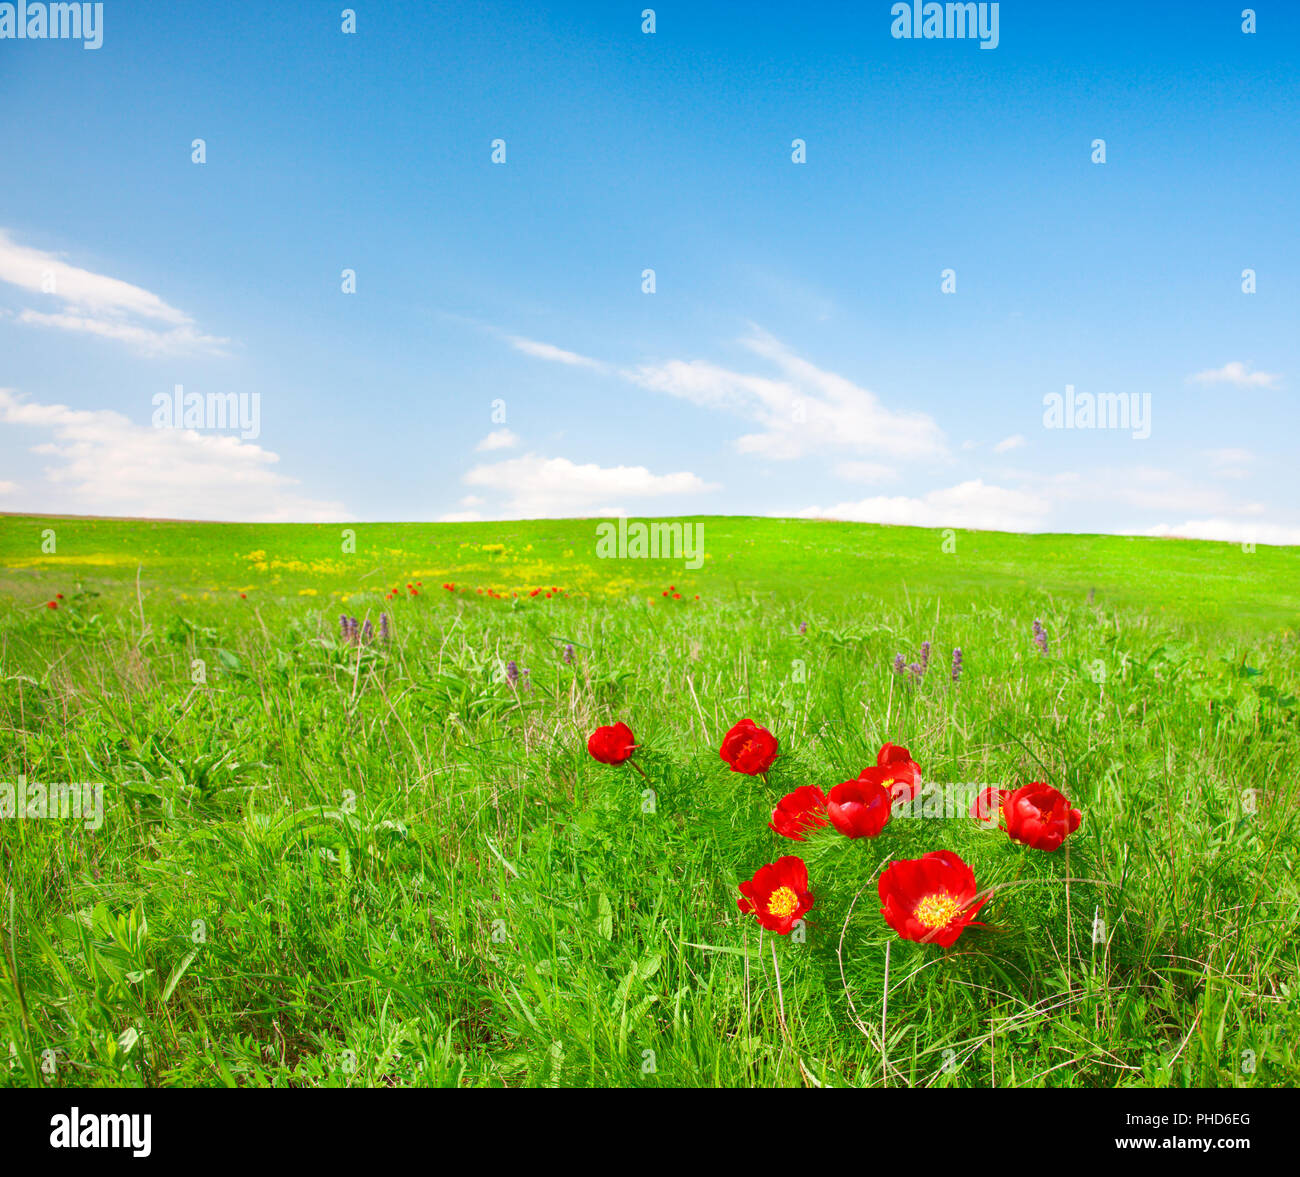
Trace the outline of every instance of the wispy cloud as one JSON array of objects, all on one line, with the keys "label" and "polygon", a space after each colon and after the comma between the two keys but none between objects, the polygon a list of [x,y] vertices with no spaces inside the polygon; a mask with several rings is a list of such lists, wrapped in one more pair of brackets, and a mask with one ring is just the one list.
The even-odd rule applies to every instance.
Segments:
[{"label": "wispy cloud", "polygon": [[23,510],[258,522],[343,520],[351,518],[340,503],[313,499],[297,491],[298,480],[277,472],[278,455],[237,437],[139,425],[110,410],[84,410],[23,400],[8,390],[0,389],[0,427],[32,429],[48,438],[30,447],[32,452],[48,460],[42,485],[24,487]]},{"label": "wispy cloud", "polygon": [[56,254],[15,243],[4,229],[0,229],[0,281],[44,300],[56,309],[18,308],[13,321],[26,325],[91,335],[122,342],[146,354],[220,350],[229,341],[200,332],[191,317],[151,292],[127,282],[71,265]]},{"label": "wispy cloud", "polygon": [[608,366],[602,362],[550,344],[516,336],[508,336],[508,341],[512,347],[523,353],[538,358],[571,366],[580,367],[596,370],[607,370]]},{"label": "wispy cloud", "polygon": [[1248,365],[1239,361],[1232,361],[1217,369],[1210,369],[1196,373],[1188,378],[1193,382],[1205,384],[1228,384],[1238,387],[1249,388],[1253,387],[1272,388],[1276,387],[1281,378],[1279,374],[1257,371],[1250,371]]},{"label": "wispy cloud", "polygon": [[1027,439],[1022,435],[1016,434],[1005,438],[997,443],[993,448],[995,453],[999,454],[1011,451],[1021,447],[1027,444]]},{"label": "wispy cloud", "polygon": [[619,368],[544,343],[511,341],[518,348],[539,358],[612,372],[636,386],[741,417],[758,428],[733,440],[737,451],[777,460],[865,450],[903,459],[940,458],[948,453],[942,432],[929,415],[887,408],[876,394],[842,376],[811,363],[757,327],[740,340],[740,344],[775,370],[775,375],[744,373],[703,359],[674,359]]}]

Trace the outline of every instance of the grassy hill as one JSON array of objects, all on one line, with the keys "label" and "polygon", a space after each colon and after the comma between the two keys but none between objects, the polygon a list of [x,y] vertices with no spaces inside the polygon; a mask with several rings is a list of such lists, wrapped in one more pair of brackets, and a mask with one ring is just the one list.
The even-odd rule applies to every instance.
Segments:
[{"label": "grassy hill", "polygon": [[[1300,1079],[1300,892],[1296,889],[1300,550],[1102,536],[1030,536],[750,518],[703,518],[703,562],[598,558],[595,520],[473,524],[237,525],[0,517],[0,782],[102,784],[103,822],[0,817],[4,877],[0,1041],[14,1043],[0,1085],[104,1084],[1281,1085]],[[767,828],[773,805],[795,787],[853,779],[886,741],[907,745],[939,801],[985,785],[1054,784],[1084,816],[1060,851],[1031,850],[957,812],[897,816],[877,838],[847,839],[828,826],[795,843]],[[881,917],[875,879],[888,862],[938,849],[958,852],[993,896],[951,950],[898,939]],[[737,883],[790,853],[806,859],[816,901],[798,936],[773,936],[737,908]],[[717,753],[724,732],[744,716],[772,729],[782,750],[766,779],[730,772]],[[635,730],[637,767],[600,765],[586,753],[587,734],[618,719]],[[392,637],[354,645],[340,632],[340,613],[377,625],[383,612]],[[893,667],[918,661],[930,642],[925,675]]]}]

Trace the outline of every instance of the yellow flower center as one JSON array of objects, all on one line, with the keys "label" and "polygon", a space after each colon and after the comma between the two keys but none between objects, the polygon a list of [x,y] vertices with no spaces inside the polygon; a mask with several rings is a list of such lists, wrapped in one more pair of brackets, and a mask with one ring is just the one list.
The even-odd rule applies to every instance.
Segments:
[{"label": "yellow flower center", "polygon": [[782,886],[772,893],[768,903],[768,911],[774,916],[784,918],[792,914],[799,907],[799,899],[795,891],[787,886]]},{"label": "yellow flower center", "polygon": [[963,902],[952,894],[942,893],[927,896],[918,903],[915,909],[915,918],[924,926],[931,929],[946,926],[963,908]]}]

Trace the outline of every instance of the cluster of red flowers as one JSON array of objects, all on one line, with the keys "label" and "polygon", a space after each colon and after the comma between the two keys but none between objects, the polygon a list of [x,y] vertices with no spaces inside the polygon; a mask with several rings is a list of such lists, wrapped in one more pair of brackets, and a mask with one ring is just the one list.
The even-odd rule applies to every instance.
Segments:
[{"label": "cluster of red flowers", "polygon": [[51,600],[46,603],[46,608],[53,610],[57,610],[59,606],[58,602],[64,599],[63,593],[56,593],[56,599]]},{"label": "cluster of red flowers", "polygon": [[[663,597],[670,598],[674,600],[680,600],[684,599],[682,593],[676,589],[674,585],[670,585],[667,589],[663,590],[661,594]],[[700,600],[699,594],[695,594],[693,599]]]},{"label": "cluster of red flowers", "polygon": [[[416,597],[420,595],[419,590],[423,587],[421,582],[418,581],[413,583],[408,583],[405,587],[409,596]],[[385,596],[385,600],[391,600],[399,598],[402,592],[401,586],[391,589]]]},{"label": "cluster of red flowers", "polygon": [[[778,800],[768,826],[779,835],[802,842],[808,832],[829,824],[847,838],[877,837],[889,822],[894,804],[913,801],[921,791],[923,774],[907,748],[887,742],[877,753],[876,764],[862,770],[856,778],[836,784],[828,794],[816,785],[802,785]],[[903,939],[951,947],[992,894],[978,891],[973,869],[951,850],[936,850],[916,859],[891,861],[877,884],[883,920]],[[1054,852],[1080,825],[1081,815],[1058,790],[1041,781],[1014,790],[984,789],[971,807],[971,816],[988,824],[1000,808],[1008,836],[1030,848]],[[787,935],[815,904],[805,861],[789,854],[761,867],[752,878],[739,884],[739,910],[754,915],[762,928]],[[719,754],[733,772],[765,777],[779,753],[779,742],[771,732],[745,717],[724,735]],[[632,730],[623,722],[596,729],[588,739],[588,752],[601,763],[617,766],[629,760],[637,746]]]},{"label": "cluster of red flowers", "polygon": [[[530,590],[523,595],[527,598],[535,598],[543,595],[547,600],[554,596],[567,595],[567,591],[555,586],[549,588],[541,587]],[[503,593],[498,592],[492,588],[477,587],[475,591],[477,595],[484,595],[492,599],[498,600],[517,599],[521,594],[516,591],[510,593],[509,598]],[[454,594],[457,590],[457,586],[450,582],[444,582],[441,588]],[[467,593],[469,589],[462,585],[459,591]]]}]

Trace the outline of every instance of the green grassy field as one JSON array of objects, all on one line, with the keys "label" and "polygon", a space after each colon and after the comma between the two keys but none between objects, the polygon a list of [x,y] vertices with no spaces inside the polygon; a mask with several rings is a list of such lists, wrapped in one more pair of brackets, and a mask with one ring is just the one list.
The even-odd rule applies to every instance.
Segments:
[{"label": "green grassy field", "polygon": [[[743,518],[703,519],[706,560],[695,572],[672,560],[597,560],[592,521],[427,525],[257,526],[0,517],[0,781],[103,783],[103,821],[2,819],[0,1083],[11,1085],[1281,1086],[1300,1080],[1298,827],[1300,550],[1091,536],[1023,536]],[[849,840],[826,827],[800,845],[766,827],[774,803],[793,788],[854,778],[886,740],[906,745],[935,785],[1053,783],[1084,813],[1082,827],[1054,854],[1026,849],[962,816],[896,818],[878,838]],[[897,939],[881,918],[874,879],[886,862],[942,848],[959,852],[994,896],[952,950]],[[806,858],[816,899],[801,936],[774,937],[736,907],[737,883],[786,853]],[[723,732],[744,716],[773,729],[782,751],[767,781],[730,772],[717,753]],[[636,730],[641,775],[588,757],[587,733],[620,719]],[[392,640],[354,647],[340,639],[339,614],[377,621],[388,613]],[[935,652],[923,679],[893,673],[895,654],[914,662],[924,640]],[[1048,630],[1045,656],[1030,633],[1037,617]],[[964,651],[961,681],[949,674],[953,647]]]}]

